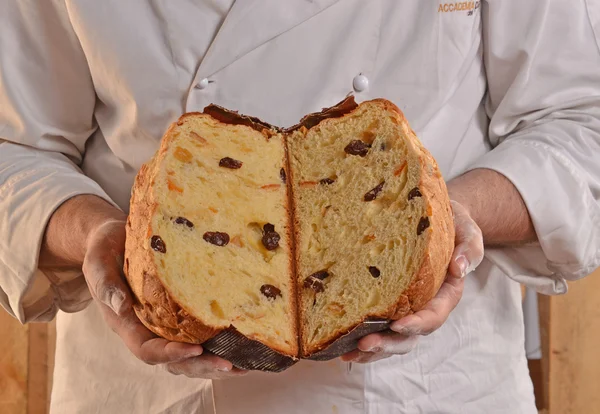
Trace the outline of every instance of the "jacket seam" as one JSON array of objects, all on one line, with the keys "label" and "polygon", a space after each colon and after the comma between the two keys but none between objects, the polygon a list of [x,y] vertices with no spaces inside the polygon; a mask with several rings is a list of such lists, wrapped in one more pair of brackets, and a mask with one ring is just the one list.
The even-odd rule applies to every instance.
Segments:
[{"label": "jacket seam", "polygon": [[589,2],[591,0],[584,0],[585,5],[586,13],[590,27],[594,35],[596,46],[598,50],[598,51],[600,55],[600,33],[596,32],[592,19],[590,11]]}]

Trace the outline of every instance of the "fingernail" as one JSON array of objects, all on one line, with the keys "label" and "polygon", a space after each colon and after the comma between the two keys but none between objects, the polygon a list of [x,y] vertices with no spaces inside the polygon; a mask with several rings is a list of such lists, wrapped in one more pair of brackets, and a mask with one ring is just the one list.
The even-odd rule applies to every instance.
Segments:
[{"label": "fingernail", "polygon": [[460,277],[463,278],[466,276],[469,265],[468,261],[464,255],[463,255],[456,257],[455,261],[460,271]]},{"label": "fingernail", "polygon": [[203,351],[201,348],[200,350],[196,350],[192,351],[186,355],[186,358],[190,358],[195,357],[202,355]]},{"label": "fingernail", "polygon": [[114,291],[111,295],[110,301],[110,305],[113,311],[118,315],[119,315],[124,311],[123,307],[125,300],[125,296],[123,292],[118,291]]},{"label": "fingernail", "polygon": [[367,352],[378,353],[382,351],[382,348],[378,346],[374,347],[373,347],[367,350]]},{"label": "fingernail", "polygon": [[398,325],[392,328],[391,329],[396,332],[407,336],[413,335],[415,334],[411,328],[410,327]]},{"label": "fingernail", "polygon": [[417,325],[418,322],[410,320],[401,325],[399,324],[393,324],[389,327],[392,331],[408,336],[417,335],[422,331]]},{"label": "fingernail", "polygon": [[229,372],[230,370],[230,368],[228,367],[219,367],[218,366],[217,371],[224,372]]}]

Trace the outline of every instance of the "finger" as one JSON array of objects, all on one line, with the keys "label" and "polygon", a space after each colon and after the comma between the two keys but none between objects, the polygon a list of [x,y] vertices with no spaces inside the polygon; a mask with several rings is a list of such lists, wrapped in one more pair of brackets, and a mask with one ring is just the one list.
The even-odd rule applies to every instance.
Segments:
[{"label": "finger", "polygon": [[358,350],[366,352],[390,354],[396,354],[400,355],[408,353],[414,349],[418,342],[418,336],[408,336],[394,332],[383,332],[364,336],[358,343]]},{"label": "finger", "polygon": [[121,270],[118,266],[116,258],[112,261],[101,258],[92,257],[84,262],[83,270],[86,281],[93,297],[109,307],[116,315],[121,315],[131,309],[133,304],[133,300],[130,292],[121,275]]},{"label": "finger", "polygon": [[114,312],[119,315],[123,314],[132,308],[133,300],[128,286],[123,277],[118,255],[114,255],[109,251],[106,252],[92,253],[86,256],[82,269],[89,289],[93,297],[109,307]]},{"label": "finger", "polygon": [[127,347],[137,358],[150,365],[160,364],[174,362],[198,356],[203,353],[203,348],[199,345],[169,341],[158,337],[144,326],[139,320],[132,309],[120,316],[117,315],[105,305],[99,302],[99,306],[106,322],[111,328],[122,340]]},{"label": "finger", "polygon": [[366,363],[374,362],[382,359],[389,358],[393,354],[386,354],[382,352],[378,353],[359,351],[361,350],[355,350],[341,356],[341,360],[345,362]]},{"label": "finger", "polygon": [[450,277],[445,280],[435,297],[421,310],[392,323],[390,329],[404,335],[428,335],[440,327],[447,319],[449,315],[459,302],[464,288],[464,279]]},{"label": "finger", "polygon": [[221,379],[246,375],[248,371],[242,370],[233,366],[230,362],[211,354],[207,354],[201,356],[167,364],[165,367],[168,372],[177,375],[184,375],[188,377],[195,378]]},{"label": "finger", "polygon": [[451,201],[453,211],[455,228],[455,248],[449,266],[449,272],[452,276],[461,278],[475,269],[482,262],[484,251],[484,247],[482,234],[481,230],[470,216],[467,210],[460,204],[454,201]]}]

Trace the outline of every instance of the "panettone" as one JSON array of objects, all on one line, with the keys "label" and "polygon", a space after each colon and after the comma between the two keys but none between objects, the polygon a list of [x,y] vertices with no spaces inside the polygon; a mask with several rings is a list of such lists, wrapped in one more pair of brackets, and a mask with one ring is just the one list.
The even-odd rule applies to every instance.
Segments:
[{"label": "panettone", "polygon": [[454,244],[452,214],[445,184],[434,159],[420,143],[399,109],[387,100],[377,99],[357,105],[351,97],[333,107],[305,117],[297,126],[283,130],[211,104],[203,113],[186,113],[165,133],[159,151],[138,173],[133,189],[128,223],[124,271],[137,301],[135,311],[144,324],[157,334],[171,340],[198,343],[242,368],[281,372],[300,358],[329,359],[353,349],[361,336],[386,329],[389,323],[421,308],[436,294],[445,276]]}]

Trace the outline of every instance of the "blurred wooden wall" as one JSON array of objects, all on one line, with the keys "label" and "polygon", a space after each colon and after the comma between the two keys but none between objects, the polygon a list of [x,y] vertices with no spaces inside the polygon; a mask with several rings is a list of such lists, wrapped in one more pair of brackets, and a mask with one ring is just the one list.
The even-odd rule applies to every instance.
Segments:
[{"label": "blurred wooden wall", "polygon": [[600,412],[600,267],[591,275],[577,282],[569,284],[569,291],[566,295],[553,297],[539,296],[540,325],[543,357],[541,363],[542,382],[540,391],[542,408],[547,410],[547,414],[590,414]]},{"label": "blurred wooden wall", "polygon": [[[569,285],[568,295],[553,297],[539,296],[539,301],[543,359],[530,365],[540,412],[546,414],[584,414],[600,411],[600,292],[600,269],[587,278]],[[47,412],[50,399],[55,338],[55,324],[30,324],[22,327],[16,320],[0,309],[0,414],[42,414]]]},{"label": "blurred wooden wall", "polygon": [[55,334],[55,323],[48,324],[36,323],[23,326],[0,307],[0,414],[43,414],[48,412],[52,382],[52,372],[54,364]]}]

